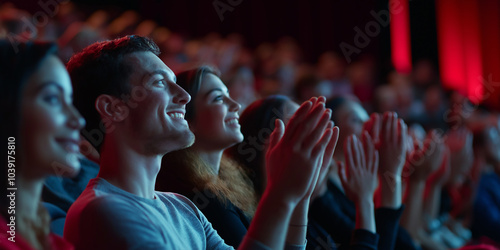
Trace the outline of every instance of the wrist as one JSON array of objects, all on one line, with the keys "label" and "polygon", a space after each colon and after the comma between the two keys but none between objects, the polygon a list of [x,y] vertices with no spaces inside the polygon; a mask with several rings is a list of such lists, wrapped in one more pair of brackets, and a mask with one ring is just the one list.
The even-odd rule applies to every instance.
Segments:
[{"label": "wrist", "polygon": [[[362,208],[370,207],[374,208],[374,203],[373,198],[363,197],[357,198],[354,202],[357,207],[364,207]],[[371,197],[373,197],[372,195]]]},{"label": "wrist", "polygon": [[262,196],[261,201],[258,203],[264,203],[266,204],[282,211],[292,212],[298,204],[298,203],[291,202],[290,199],[285,199],[287,198],[283,195],[277,192],[273,192],[271,188],[268,187]]},{"label": "wrist", "polygon": [[374,233],[376,232],[375,222],[374,211],[374,203],[372,199],[361,199],[355,202],[356,210],[356,223],[355,228],[358,229],[364,229]]},{"label": "wrist", "polygon": [[401,206],[402,202],[402,180],[400,176],[398,176],[390,180],[382,181],[380,188],[381,195],[380,206],[383,207],[397,209]]},{"label": "wrist", "polygon": [[380,180],[380,184],[381,188],[384,188],[393,189],[398,186],[401,186],[402,184],[402,180],[401,175],[393,174],[388,172],[383,174],[382,173]]},{"label": "wrist", "polygon": [[425,180],[421,181],[423,180],[414,180],[410,179],[408,183],[408,188],[415,189],[421,189],[425,188],[425,184],[426,184]]}]

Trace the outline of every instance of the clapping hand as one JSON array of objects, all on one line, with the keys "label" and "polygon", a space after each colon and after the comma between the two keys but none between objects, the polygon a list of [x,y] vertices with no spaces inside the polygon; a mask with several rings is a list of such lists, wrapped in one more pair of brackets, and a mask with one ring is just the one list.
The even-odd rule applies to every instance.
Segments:
[{"label": "clapping hand", "polygon": [[365,131],[363,134],[363,141],[361,141],[353,134],[346,139],[344,147],[345,159],[345,164],[341,163],[339,170],[339,175],[345,192],[349,199],[357,203],[362,200],[372,200],[377,184],[378,158],[378,153],[368,133]]},{"label": "clapping hand", "polygon": [[266,155],[266,165],[268,180],[268,186],[265,192],[271,192],[279,197],[282,201],[291,205],[295,205],[306,196],[311,194],[317,182],[323,163],[323,159],[326,150],[333,151],[338,137],[338,128],[331,128],[330,121],[331,111],[324,106],[324,98],[319,99],[313,98],[301,105],[289,122],[285,129],[282,120],[276,120],[276,127],[270,137],[269,149]]}]

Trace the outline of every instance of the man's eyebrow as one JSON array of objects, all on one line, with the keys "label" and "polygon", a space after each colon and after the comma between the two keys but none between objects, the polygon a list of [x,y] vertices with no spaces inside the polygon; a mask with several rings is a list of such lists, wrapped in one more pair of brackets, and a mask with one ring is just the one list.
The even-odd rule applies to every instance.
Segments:
[{"label": "man's eyebrow", "polygon": [[[144,80],[146,78],[152,77],[154,75],[159,74],[165,77],[166,78],[170,78],[168,77],[170,73],[165,70],[155,70],[151,72],[146,74],[143,79]],[[177,81],[175,74],[172,80],[174,81],[172,82],[176,82],[176,79]]]}]

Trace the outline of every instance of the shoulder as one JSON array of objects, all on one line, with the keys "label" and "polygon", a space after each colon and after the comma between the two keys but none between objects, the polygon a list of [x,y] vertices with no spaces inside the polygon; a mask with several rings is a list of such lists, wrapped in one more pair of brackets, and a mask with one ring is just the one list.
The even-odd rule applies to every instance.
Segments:
[{"label": "shoulder", "polygon": [[105,221],[113,220],[126,213],[136,214],[138,212],[134,208],[134,202],[130,199],[122,195],[107,191],[105,187],[102,187],[98,179],[92,179],[86,188],[71,207],[68,212],[67,219],[67,224],[75,222],[84,223],[89,222],[94,220]]},{"label": "shoulder", "polygon": [[188,198],[180,194],[168,192],[158,192],[157,190],[156,194],[158,197],[162,202],[169,210],[170,211],[176,211],[179,213],[188,214],[192,214],[199,218],[200,218],[200,214],[202,214],[195,204]]}]

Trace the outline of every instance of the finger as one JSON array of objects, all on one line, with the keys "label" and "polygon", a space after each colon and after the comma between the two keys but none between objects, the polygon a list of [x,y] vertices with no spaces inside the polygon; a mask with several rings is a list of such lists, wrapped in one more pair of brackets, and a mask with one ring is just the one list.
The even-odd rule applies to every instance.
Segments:
[{"label": "finger", "polygon": [[381,114],[377,113],[375,113],[371,115],[373,116],[372,117],[374,121],[374,131],[377,136],[380,132],[381,126]]},{"label": "finger", "polygon": [[380,115],[381,114],[375,113],[371,115],[374,122],[373,129],[373,131],[371,135],[373,141],[376,146],[376,147],[380,146],[380,135],[381,123],[381,119]]},{"label": "finger", "polygon": [[364,153],[362,149],[361,143],[358,138],[358,137],[354,135],[353,137],[353,141],[352,148],[353,146],[353,151],[355,154],[355,158],[354,158],[357,169],[358,168],[362,167],[365,168],[364,163]]},{"label": "finger", "polygon": [[383,144],[385,144],[389,142],[390,140],[390,129],[391,119],[392,115],[391,112],[385,112],[384,115],[382,127],[383,127],[383,134],[381,139]]},{"label": "finger", "polygon": [[371,116],[370,119],[367,120],[363,125],[363,130],[365,131],[369,131],[367,132],[372,133],[373,131],[374,121]]},{"label": "finger", "polygon": [[329,173],[330,168],[329,166],[324,169],[322,169],[319,175],[315,186],[313,191],[316,192],[315,190],[316,190],[320,187],[326,184],[325,181],[327,181],[328,171]]},{"label": "finger", "polygon": [[391,127],[391,135],[390,141],[392,145],[397,145],[398,131],[398,118],[397,113],[393,112],[392,114]]},{"label": "finger", "polygon": [[346,165],[351,168],[354,166],[354,158],[352,148],[353,135],[352,135],[345,139],[344,146],[344,152],[346,161]]},{"label": "finger", "polygon": [[413,137],[407,134],[406,137],[406,145],[407,153],[406,153],[408,157],[415,149],[415,145],[414,144]]},{"label": "finger", "polygon": [[339,132],[339,128],[338,127],[334,127],[332,130],[332,134],[329,142],[327,147],[326,147],[323,161],[323,165],[327,165],[329,166],[331,161],[337,144]]},{"label": "finger", "polygon": [[317,98],[318,102],[326,102],[326,97],[324,96],[320,96]]},{"label": "finger", "polygon": [[363,144],[365,153],[365,157],[364,159],[366,162],[366,166],[369,170],[370,169],[373,167],[372,157],[373,159],[374,150],[374,146],[371,138],[368,133],[364,133],[363,136]]},{"label": "finger", "polygon": [[[333,128],[334,126],[334,122],[332,121],[330,121],[327,126],[327,130],[329,128]],[[330,110],[331,112],[331,109],[327,109]]]},{"label": "finger", "polygon": [[325,153],[326,153],[332,157],[334,153],[338,142],[340,130],[339,127],[335,126],[336,127],[332,128],[332,137],[327,148]]},{"label": "finger", "polygon": [[312,131],[310,135],[306,136],[303,143],[302,148],[307,151],[307,148],[311,150],[318,141],[323,134],[329,123],[331,123],[331,110],[327,109],[321,117],[321,118],[316,127]]},{"label": "finger", "polygon": [[347,185],[348,181],[347,179],[346,168],[346,167],[344,163],[343,162],[339,162],[338,167],[338,171],[342,185],[344,188],[344,190]]},{"label": "finger", "polygon": [[317,103],[318,102],[318,98],[316,97],[312,97],[308,100],[312,102],[312,106],[314,107]]},{"label": "finger", "polygon": [[287,139],[291,139],[293,135],[302,121],[307,115],[312,107],[312,102],[310,101],[305,101],[294,114],[287,124],[286,129],[287,132],[285,136]]},{"label": "finger", "polygon": [[398,131],[399,131],[397,139],[397,145],[402,145],[400,146],[405,148],[403,148],[403,152],[407,150],[407,146],[406,143],[408,135],[407,128],[407,126],[403,120],[404,119],[398,119]]},{"label": "finger", "polygon": [[314,159],[320,156],[323,156],[327,145],[330,140],[333,133],[332,129],[327,129],[319,141],[314,147],[311,154],[312,159]]},{"label": "finger", "polygon": [[269,143],[269,149],[271,149],[275,147],[276,146],[283,136],[284,132],[284,125],[282,121],[280,119],[276,119],[275,122],[275,127],[273,131],[270,136]]},{"label": "finger", "polygon": [[293,132],[292,136],[292,140],[298,143],[301,143],[298,145],[303,146],[302,143],[306,137],[310,135],[313,131],[313,130],[317,125],[319,121],[324,113],[325,109],[325,104],[322,102],[318,102],[306,116],[298,126],[296,130]]},{"label": "finger", "polygon": [[373,156],[373,160],[372,158],[373,162],[372,169],[371,168],[372,173],[376,173],[378,172],[379,164],[379,155],[378,150],[375,150]]}]

